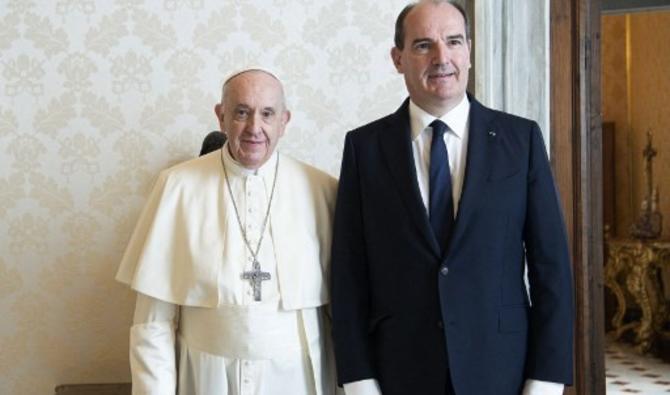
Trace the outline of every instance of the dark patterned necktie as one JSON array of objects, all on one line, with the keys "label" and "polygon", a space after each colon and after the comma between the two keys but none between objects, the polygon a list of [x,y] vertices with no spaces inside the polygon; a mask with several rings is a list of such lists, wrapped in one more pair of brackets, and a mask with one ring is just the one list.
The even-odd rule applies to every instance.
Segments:
[{"label": "dark patterned necktie", "polygon": [[444,140],[444,135],[449,129],[445,123],[439,120],[435,120],[429,125],[432,127],[433,135],[431,145],[429,175],[429,215],[430,223],[442,252],[446,250],[449,238],[454,221],[454,207],[452,191],[452,185],[448,154]]}]

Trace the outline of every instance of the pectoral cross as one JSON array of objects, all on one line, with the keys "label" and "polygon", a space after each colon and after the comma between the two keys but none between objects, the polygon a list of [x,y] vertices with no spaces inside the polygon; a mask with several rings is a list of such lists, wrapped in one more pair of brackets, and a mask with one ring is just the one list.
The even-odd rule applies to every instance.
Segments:
[{"label": "pectoral cross", "polygon": [[242,273],[242,279],[249,280],[250,284],[253,288],[254,298],[255,301],[261,301],[261,287],[262,281],[270,280],[271,276],[269,272],[265,272],[261,271],[260,264],[257,260],[254,260],[251,272],[250,270]]}]

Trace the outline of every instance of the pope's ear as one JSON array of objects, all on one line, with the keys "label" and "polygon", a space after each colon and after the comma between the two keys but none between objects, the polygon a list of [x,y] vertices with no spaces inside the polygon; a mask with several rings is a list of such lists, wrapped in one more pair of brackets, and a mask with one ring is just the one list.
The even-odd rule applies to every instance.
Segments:
[{"label": "pope's ear", "polygon": [[221,107],[222,107],[220,103],[215,105],[214,110],[217,119],[220,123],[222,120]]},{"label": "pope's ear", "polygon": [[282,113],[281,118],[282,116],[281,122],[281,126],[279,129],[279,137],[283,137],[285,133],[286,129],[286,125],[287,125],[291,118],[291,112],[288,110],[284,110]]}]

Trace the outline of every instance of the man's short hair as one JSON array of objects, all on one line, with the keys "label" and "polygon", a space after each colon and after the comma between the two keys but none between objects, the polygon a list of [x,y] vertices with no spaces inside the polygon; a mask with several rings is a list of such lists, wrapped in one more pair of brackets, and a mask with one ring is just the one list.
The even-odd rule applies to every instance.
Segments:
[{"label": "man's short hair", "polygon": [[[409,4],[401,11],[396,20],[395,27],[394,43],[396,48],[400,50],[404,50],[405,29],[404,22],[407,16],[414,7],[416,6],[421,2],[415,2]],[[452,0],[430,0],[434,4],[446,3],[453,6],[460,12],[464,19],[466,38],[470,37],[469,19],[465,10],[461,4]]]}]

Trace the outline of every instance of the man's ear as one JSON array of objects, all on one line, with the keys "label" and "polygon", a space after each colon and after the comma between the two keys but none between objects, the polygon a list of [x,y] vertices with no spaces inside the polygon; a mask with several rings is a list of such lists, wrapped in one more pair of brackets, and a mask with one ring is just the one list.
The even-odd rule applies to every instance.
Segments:
[{"label": "man's ear", "polygon": [[394,65],[398,73],[403,73],[402,66],[402,51],[396,47],[394,46],[395,47],[391,48],[390,54]]},{"label": "man's ear", "polygon": [[472,66],[472,58],[471,53],[472,47],[472,43],[471,39],[469,39],[467,40],[468,52],[468,57],[469,63],[468,68],[469,70]]}]

